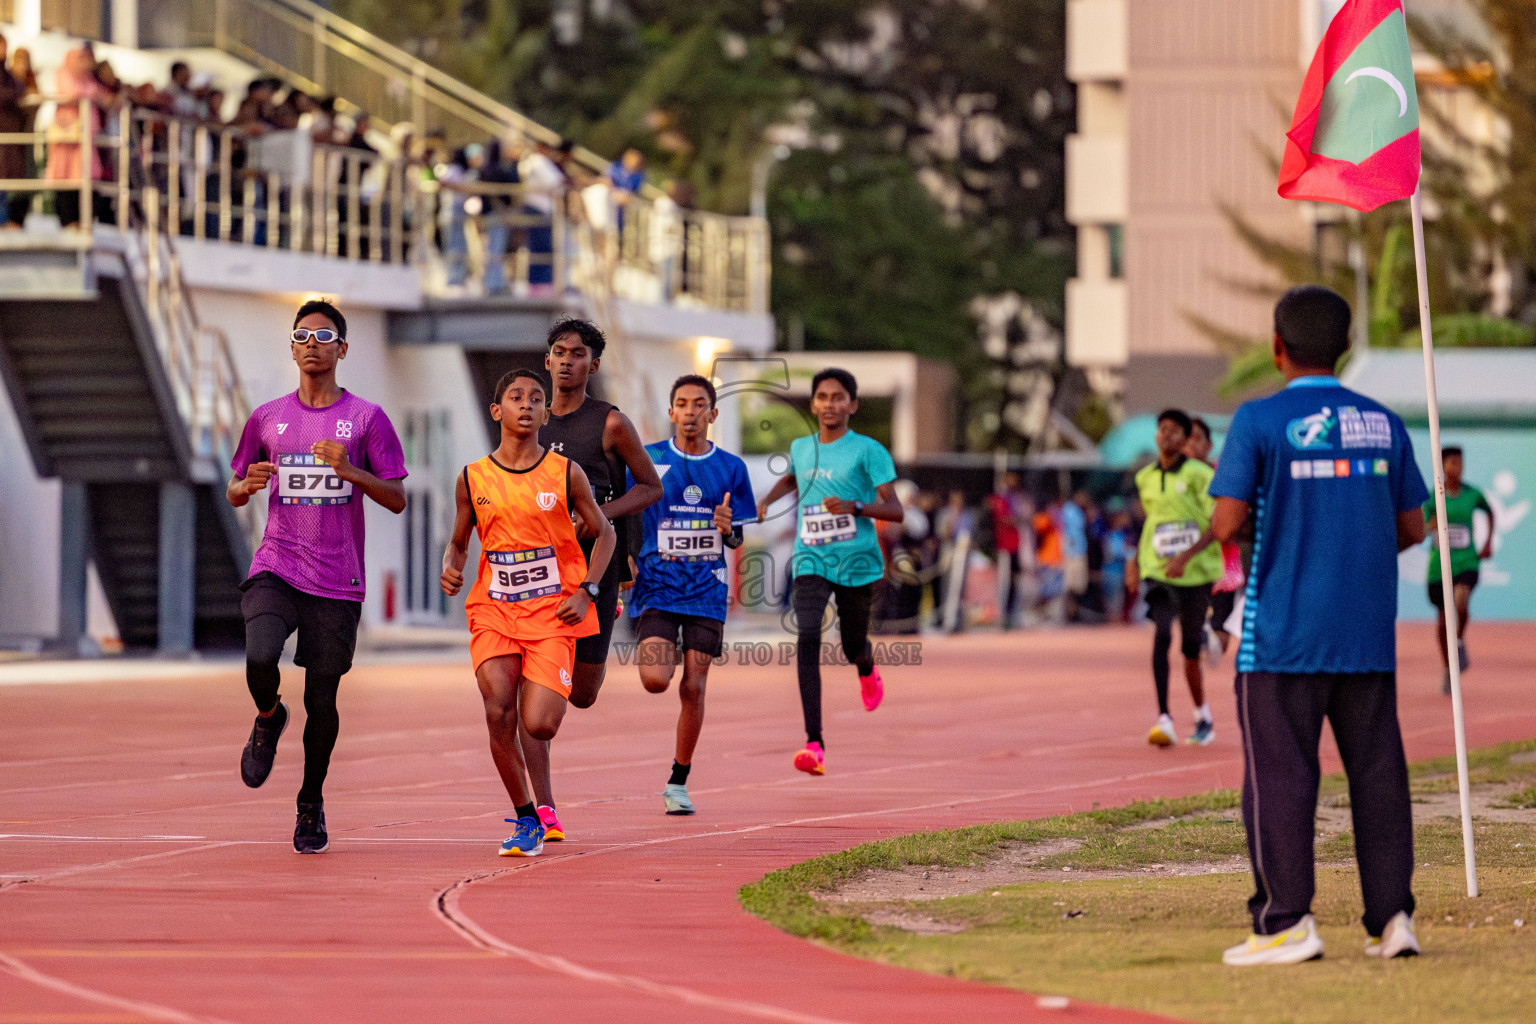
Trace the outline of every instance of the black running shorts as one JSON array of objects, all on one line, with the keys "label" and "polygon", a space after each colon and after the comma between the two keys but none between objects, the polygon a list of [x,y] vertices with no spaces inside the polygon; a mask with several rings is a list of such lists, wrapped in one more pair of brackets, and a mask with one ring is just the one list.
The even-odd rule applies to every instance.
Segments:
[{"label": "black running shorts", "polygon": [[717,659],[723,652],[723,622],[715,619],[655,609],[646,609],[639,617],[636,625],[638,641],[642,641],[654,637],[663,638],[676,645],[681,637],[681,644],[684,650],[695,651]]},{"label": "black running shorts", "polygon": [[597,611],[599,630],[596,634],[579,638],[576,643],[574,660],[579,663],[600,665],[605,663],[607,659],[617,612],[619,585],[617,580],[607,581],[607,575],[593,604]]},{"label": "black running shorts", "polygon": [[312,595],[297,589],[271,571],[262,571],[240,585],[242,614],[247,623],[261,615],[274,615],[283,621],[290,636],[296,629],[298,636],[294,664],[324,674],[342,676],[351,669],[362,606],[361,602]]},{"label": "black running shorts", "polygon": [[[1479,582],[1480,572],[1474,569],[1455,573],[1452,578],[1453,586],[1465,586],[1475,589]],[[1443,608],[1443,587],[1441,578],[1427,582],[1427,592],[1430,602],[1438,609]]]}]

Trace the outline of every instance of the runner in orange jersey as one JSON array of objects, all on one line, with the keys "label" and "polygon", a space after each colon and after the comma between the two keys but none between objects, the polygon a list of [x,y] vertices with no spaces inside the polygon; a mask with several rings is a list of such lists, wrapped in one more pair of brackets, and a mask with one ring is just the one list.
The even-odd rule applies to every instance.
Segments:
[{"label": "runner in orange jersey", "polygon": [[[547,391],[535,372],[516,369],[499,380],[489,412],[501,425],[501,443],[492,454],[464,468],[457,486],[457,513],[453,533],[445,552],[441,587],[451,597],[462,589],[471,528],[478,532],[481,545],[478,573],[466,603],[476,677],[484,701],[493,759],[515,808],[516,831],[500,845],[503,856],[535,856],[543,851],[544,828],[537,815],[518,738],[519,722],[534,739],[547,740],[556,735],[570,695],[576,640],[599,629],[592,602],[615,545],[615,530],[598,508],[586,476],[578,465],[538,444],[538,430],[548,419]],[[589,566],[579,546],[573,515],[597,538]]]}]

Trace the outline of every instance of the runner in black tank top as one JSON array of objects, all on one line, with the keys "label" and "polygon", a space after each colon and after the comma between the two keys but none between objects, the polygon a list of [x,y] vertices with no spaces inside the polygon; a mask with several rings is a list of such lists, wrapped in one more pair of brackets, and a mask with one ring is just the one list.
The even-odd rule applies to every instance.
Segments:
[{"label": "runner in black tank top", "polygon": [[[602,684],[621,583],[631,579],[623,519],[636,515],[663,496],[659,476],[631,421],[612,405],[587,395],[588,378],[598,370],[606,341],[600,329],[588,322],[572,318],[558,321],[548,334],[546,366],[552,376],[553,392],[548,423],[540,431],[539,442],[579,464],[586,473],[602,512],[619,527],[618,546],[603,578],[597,601],[600,632],[577,642],[570,705],[579,708],[592,707]],[[536,741],[524,732],[521,742],[548,842],[565,838],[554,807],[547,742]],[[589,555],[595,538],[581,537],[582,550]],[[626,468],[637,484],[625,492]]]},{"label": "runner in black tank top", "polygon": [[[604,449],[604,434],[610,412],[618,412],[616,406],[589,395],[574,411],[564,415],[550,415],[548,423],[540,429],[539,438],[541,444],[580,465],[587,474],[599,505],[614,502],[623,486],[616,487],[614,482],[624,483],[626,467],[623,462],[614,463]],[[618,546],[602,581],[605,586],[630,580],[624,529],[620,528]],[[601,662],[606,659],[608,640],[604,638],[601,651],[590,648],[595,657],[586,660]],[[582,549],[589,558],[596,539],[581,539]]]}]

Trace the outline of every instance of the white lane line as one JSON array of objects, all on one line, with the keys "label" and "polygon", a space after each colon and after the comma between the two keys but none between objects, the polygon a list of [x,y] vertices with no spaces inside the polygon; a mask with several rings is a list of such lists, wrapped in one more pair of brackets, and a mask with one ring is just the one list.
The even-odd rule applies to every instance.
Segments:
[{"label": "white lane line", "polygon": [[238,841],[219,841],[196,846],[83,865],[28,876],[23,880],[7,883],[0,888],[7,888],[31,883],[55,881],[62,878],[71,877],[100,870],[163,859],[232,846],[243,845]]},{"label": "white lane line", "polygon": [[136,1014],[152,1020],[178,1024],[230,1024],[218,1018],[199,1016],[156,1004],[132,1000],[82,986],[42,972],[8,954],[0,953],[0,970],[32,984],[89,1002]]},{"label": "white lane line", "polygon": [[879,815],[898,814],[1047,794],[1215,769],[1214,765],[1199,763],[1174,768],[1124,775],[1109,779],[1094,779],[1039,789],[1019,790],[985,796],[892,808],[827,815],[620,843],[544,862],[535,861],[519,867],[479,873],[461,878],[437,893],[429,908],[448,928],[478,948],[497,952],[541,969],[580,980],[629,989],[659,998],[795,1024],[848,1024],[757,1002],[710,995],[684,986],[659,984],[647,978],[611,972],[509,943],[478,925],[459,905],[460,896],[471,884],[511,873],[558,865],[578,858],[631,851],[650,846]]},{"label": "white lane line", "polygon": [[605,971],[586,966],[562,957],[536,952],[506,942],[483,929],[457,907],[458,894],[465,885],[503,872],[492,873],[464,879],[445,889],[434,898],[431,908],[450,929],[477,948],[521,960],[535,967],[576,979],[635,991],[651,996],[709,1009],[791,1024],[852,1024],[848,1021],[806,1014],[754,1001],[712,995],[682,986],[659,983],[647,978]]}]

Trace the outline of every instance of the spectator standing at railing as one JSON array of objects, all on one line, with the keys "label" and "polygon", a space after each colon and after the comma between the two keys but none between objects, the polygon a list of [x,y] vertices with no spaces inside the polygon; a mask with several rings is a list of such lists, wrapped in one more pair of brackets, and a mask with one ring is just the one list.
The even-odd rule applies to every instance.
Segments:
[{"label": "spectator standing at railing", "polygon": [[276,127],[270,117],[279,80],[271,78],[257,78],[248,84],[246,93],[229,125],[238,128],[247,136],[258,136],[272,130]]},{"label": "spectator standing at railing", "polygon": [[510,187],[521,183],[516,157],[508,153],[501,140],[491,140],[486,146],[485,162],[480,171],[479,180],[484,183],[500,187],[500,191],[488,191],[481,196],[485,245],[485,260],[483,274],[484,291],[488,295],[501,295],[507,291],[505,261],[511,230],[510,218],[514,210],[514,196],[510,194]]},{"label": "spectator standing at railing", "polygon": [[[18,47],[11,57],[10,72],[19,84],[21,90],[18,102],[21,114],[21,122],[18,130],[24,133],[35,132],[38,111],[41,104],[41,95],[29,48]],[[9,197],[8,221],[19,227],[24,226],[26,217],[32,208],[34,196],[33,192],[18,192]],[[24,145],[20,147],[23,164],[23,177],[31,179],[39,176],[34,145]]]},{"label": "spectator standing at railing", "polygon": [[[55,76],[55,92],[57,103],[50,135],[45,178],[51,181],[78,183],[87,172],[91,180],[103,180],[103,167],[99,152],[94,145],[88,146],[86,155],[81,152],[80,100],[89,101],[87,109],[88,122],[84,130],[93,138],[100,133],[102,125],[102,108],[112,102],[112,96],[97,78],[94,53],[88,44],[67,52]],[[62,226],[79,224],[81,214],[78,184],[73,187],[62,187],[56,192],[55,208]]]},{"label": "spectator standing at railing", "polygon": [[531,295],[548,295],[553,289],[554,279],[552,222],[555,203],[561,200],[567,179],[553,158],[553,147],[540,141],[530,153],[523,156],[518,165],[518,173],[523,187],[523,212],[537,221],[527,228],[527,245],[529,252],[529,282]]},{"label": "spectator standing at railing", "polygon": [[374,195],[370,193],[364,175],[371,158],[377,157],[378,151],[368,138],[371,127],[370,115],[365,111],[359,111],[348,123],[339,124],[337,134],[341,147],[364,155],[362,162],[350,155],[341,162],[337,199],[338,219],[338,251],[343,258],[351,255],[349,238],[353,203],[351,193],[355,190],[359,232],[357,259],[369,259],[369,239],[365,231],[370,221],[370,208]]},{"label": "spectator standing at railing", "polygon": [[478,144],[471,144],[454,152],[448,162],[437,167],[435,175],[439,190],[439,215],[442,232],[442,247],[447,267],[446,284],[452,289],[461,289],[466,285],[468,248],[467,235],[467,204],[469,196],[466,186],[477,179],[479,170],[484,161],[483,147]]},{"label": "spectator standing at railing", "polygon": [[677,289],[677,258],[682,248],[683,231],[679,205],[675,198],[678,183],[669,179],[664,185],[663,194],[652,203],[649,227],[648,254],[657,276],[663,301],[671,301]]},{"label": "spectator standing at railing", "polygon": [[617,230],[622,233],[625,221],[625,210],[644,186],[646,161],[644,154],[634,147],[629,147],[607,169],[605,176],[609,185],[609,201],[613,208],[613,222]]},{"label": "spectator standing at railing", "polygon": [[[25,94],[24,84],[5,65],[8,42],[0,35],[0,133],[18,133],[23,131],[26,119],[22,104]],[[13,194],[0,192],[0,214],[6,227],[19,228],[24,220],[26,207],[30,204],[31,192],[19,191]],[[19,179],[27,177],[25,150],[21,144],[0,145],[0,178]]]}]

